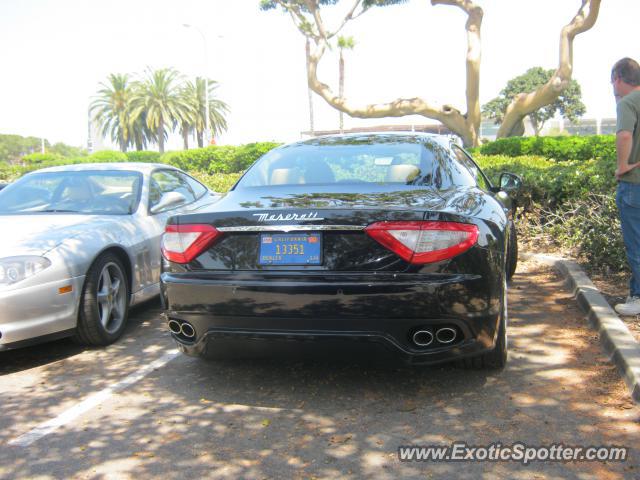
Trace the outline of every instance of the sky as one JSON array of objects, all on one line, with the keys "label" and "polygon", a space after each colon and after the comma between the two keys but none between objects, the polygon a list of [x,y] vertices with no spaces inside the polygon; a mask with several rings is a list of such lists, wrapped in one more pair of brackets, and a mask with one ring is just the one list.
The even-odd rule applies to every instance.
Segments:
[{"label": "sky", "polygon": [[[206,74],[220,83],[216,96],[230,105],[229,130],[216,140],[218,144],[238,144],[259,141],[295,142],[310,125],[305,70],[304,38],[295,28],[290,18],[279,10],[260,12],[257,0],[0,0],[0,133],[44,137],[51,143],[62,142],[76,146],[86,146],[88,105],[109,73],[141,74],[148,68],[174,67],[189,78]],[[355,37],[355,50],[346,53],[345,95],[357,103],[377,103],[416,95],[438,104],[448,103],[465,112],[465,13],[451,6],[432,6],[428,0],[413,0],[403,5],[372,9],[347,25],[341,34]],[[557,68],[561,27],[571,20],[580,7],[581,0],[475,0],[485,10],[482,28],[481,103],[496,97],[507,81],[534,66]],[[610,80],[611,65],[624,56],[640,59],[637,23],[640,16],[640,2],[636,0],[603,0],[599,17],[594,28],[576,37],[574,44],[574,77],[581,85],[588,118],[616,116]],[[338,129],[338,112],[314,94],[315,130]],[[345,117],[345,128],[390,124],[420,125],[436,123],[421,116],[368,120]],[[326,53],[319,67],[319,79],[338,91],[338,48]],[[324,13],[330,26],[347,4],[344,0]],[[171,137],[168,148],[181,149],[181,139],[177,135]],[[191,23],[204,33],[207,47],[196,29],[182,26]]]}]

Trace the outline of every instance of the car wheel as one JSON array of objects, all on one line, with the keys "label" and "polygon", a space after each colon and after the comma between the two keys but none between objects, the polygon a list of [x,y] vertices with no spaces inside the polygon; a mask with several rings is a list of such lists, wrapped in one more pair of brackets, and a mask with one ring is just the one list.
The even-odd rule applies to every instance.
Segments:
[{"label": "car wheel", "polygon": [[89,345],[107,345],[117,340],[122,334],[126,325],[129,303],[129,286],[122,263],[115,254],[107,253],[98,257],[87,273],[80,303],[78,322],[75,338],[81,343]]},{"label": "car wheel", "polygon": [[509,229],[509,237],[507,251],[507,259],[506,268],[507,280],[511,280],[516,270],[518,259],[518,248],[517,233],[514,221],[511,221]]},{"label": "car wheel", "polygon": [[489,352],[473,357],[462,359],[461,366],[465,368],[478,369],[500,369],[504,368],[507,362],[508,352],[508,346],[507,327],[508,319],[507,296],[507,288],[506,283],[504,281],[497,337],[495,347]]}]

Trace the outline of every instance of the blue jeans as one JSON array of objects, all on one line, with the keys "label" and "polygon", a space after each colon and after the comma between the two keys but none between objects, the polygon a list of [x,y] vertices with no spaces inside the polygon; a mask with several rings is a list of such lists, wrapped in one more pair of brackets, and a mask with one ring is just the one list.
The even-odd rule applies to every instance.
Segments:
[{"label": "blue jeans", "polygon": [[630,296],[640,296],[640,184],[634,184],[626,182],[619,182],[617,190],[616,201],[620,216],[622,233],[626,251],[628,263],[631,269],[632,275],[630,281]]}]

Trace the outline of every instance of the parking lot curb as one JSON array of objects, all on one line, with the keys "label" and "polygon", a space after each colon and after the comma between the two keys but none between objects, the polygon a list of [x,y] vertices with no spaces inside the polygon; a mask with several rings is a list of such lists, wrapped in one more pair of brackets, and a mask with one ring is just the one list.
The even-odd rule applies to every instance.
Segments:
[{"label": "parking lot curb", "polygon": [[581,308],[586,314],[591,326],[598,331],[600,341],[606,353],[614,363],[626,383],[632,398],[636,403],[640,403],[640,344],[634,337],[627,326],[614,311],[583,270],[576,262],[553,256],[523,253],[520,258],[531,259],[553,267],[562,274]]}]

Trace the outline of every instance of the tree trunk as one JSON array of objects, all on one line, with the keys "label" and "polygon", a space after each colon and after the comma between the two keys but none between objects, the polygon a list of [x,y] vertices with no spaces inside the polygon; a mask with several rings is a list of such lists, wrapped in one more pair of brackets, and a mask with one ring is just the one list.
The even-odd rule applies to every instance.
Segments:
[{"label": "tree trunk", "polygon": [[[308,88],[309,117],[310,115],[310,131],[311,135],[315,135],[314,128],[314,115],[312,90],[308,84],[307,90]],[[310,41],[307,36],[305,47],[307,72],[308,72],[310,60]]]},{"label": "tree trunk", "polygon": [[183,146],[184,150],[189,150],[188,139],[189,134],[188,129],[183,127],[182,132],[183,142]]},{"label": "tree trunk", "polygon": [[536,120],[530,115],[529,114],[529,118],[534,129],[535,136],[539,136],[545,122],[539,122]]},{"label": "tree trunk", "polygon": [[164,153],[164,127],[162,122],[160,122],[159,127],[158,125],[157,132],[159,149],[159,153]]},{"label": "tree trunk", "polygon": [[300,24],[299,29],[309,39],[313,40],[315,46],[309,56],[307,74],[309,87],[332,107],[353,117],[362,118],[400,117],[414,114],[437,120],[461,137],[465,146],[477,146],[479,141],[480,112],[479,95],[479,76],[481,52],[480,33],[483,14],[482,9],[470,0],[431,0],[432,5],[439,4],[457,6],[467,13],[468,19],[466,24],[468,48],[466,65],[467,69],[467,114],[463,114],[457,109],[449,105],[436,106],[421,98],[398,99],[392,102],[359,106],[351,104],[344,96],[335,94],[327,84],[320,82],[317,76],[318,65],[328,45],[328,36],[325,30],[316,5],[312,2],[305,3],[316,23],[317,31],[310,33],[305,24]]},{"label": "tree trunk", "polygon": [[199,148],[203,148],[203,132],[202,130],[198,130],[197,133],[197,143]]},{"label": "tree trunk", "polygon": [[506,110],[503,121],[497,133],[497,139],[509,136],[517,123],[521,122],[525,116],[543,107],[552,103],[559,97],[563,90],[570,85],[573,67],[573,43],[575,36],[592,28],[598,17],[601,0],[582,0],[582,6],[569,24],[564,27],[561,32],[559,62],[558,68],[547,83],[531,93],[523,93],[515,97]]},{"label": "tree trunk", "polygon": [[[339,96],[342,97],[344,96],[344,64],[343,49],[340,49],[339,66]],[[339,114],[339,129],[341,134],[344,133],[343,113],[340,109]]]}]

